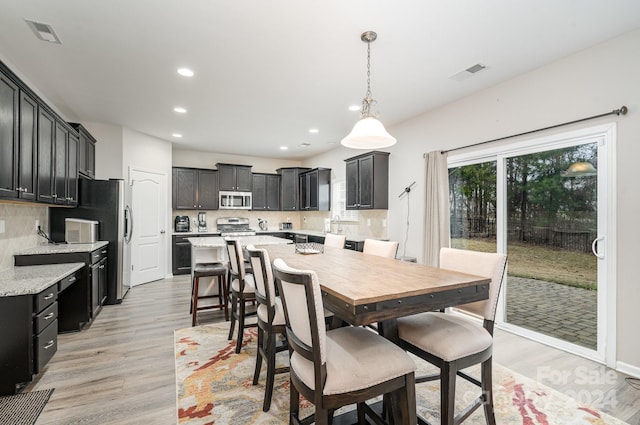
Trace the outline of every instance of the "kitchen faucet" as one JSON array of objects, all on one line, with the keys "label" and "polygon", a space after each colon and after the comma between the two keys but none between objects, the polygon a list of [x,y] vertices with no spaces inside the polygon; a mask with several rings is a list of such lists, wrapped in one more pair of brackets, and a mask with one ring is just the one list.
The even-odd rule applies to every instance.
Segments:
[{"label": "kitchen faucet", "polygon": [[340,233],[342,232],[341,223],[341,219],[340,215],[335,215],[333,219],[333,222],[338,224],[337,232]]}]

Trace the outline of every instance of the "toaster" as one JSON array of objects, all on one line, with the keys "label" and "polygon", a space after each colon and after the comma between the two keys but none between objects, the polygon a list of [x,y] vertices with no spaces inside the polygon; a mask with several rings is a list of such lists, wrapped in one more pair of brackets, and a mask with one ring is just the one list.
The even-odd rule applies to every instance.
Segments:
[{"label": "toaster", "polygon": [[65,218],[65,241],[68,243],[94,243],[98,241],[99,234],[98,231],[99,221],[71,218]]},{"label": "toaster", "polygon": [[175,229],[174,227],[175,232],[189,232],[190,230],[190,220],[188,216],[176,216],[175,221]]}]

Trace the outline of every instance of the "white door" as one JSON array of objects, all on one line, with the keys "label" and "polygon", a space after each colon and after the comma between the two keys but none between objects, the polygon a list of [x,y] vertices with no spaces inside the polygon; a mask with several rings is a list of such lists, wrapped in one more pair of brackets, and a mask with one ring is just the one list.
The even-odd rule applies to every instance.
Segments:
[{"label": "white door", "polygon": [[165,265],[166,251],[166,235],[167,181],[166,174],[159,172],[146,170],[130,169],[129,186],[131,197],[133,224],[131,243],[131,282],[132,286],[157,280],[164,278],[166,274]]}]

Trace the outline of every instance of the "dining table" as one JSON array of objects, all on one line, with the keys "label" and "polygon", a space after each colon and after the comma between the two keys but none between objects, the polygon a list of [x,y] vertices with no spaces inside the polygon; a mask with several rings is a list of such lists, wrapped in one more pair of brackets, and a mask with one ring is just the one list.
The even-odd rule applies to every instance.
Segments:
[{"label": "dining table", "polygon": [[[488,299],[490,278],[453,271],[425,265],[372,255],[350,250],[323,246],[319,253],[303,254],[296,250],[294,245],[269,245],[260,247],[267,250],[272,261],[280,257],[289,266],[298,269],[315,271],[319,280],[324,307],[346,322],[352,325],[367,325],[375,323],[380,334],[392,341],[398,341],[397,318],[423,312],[439,310],[458,305]],[[395,423],[417,424],[417,417],[397,418]],[[395,405],[395,396],[391,402],[391,410],[395,415],[400,410]]]}]

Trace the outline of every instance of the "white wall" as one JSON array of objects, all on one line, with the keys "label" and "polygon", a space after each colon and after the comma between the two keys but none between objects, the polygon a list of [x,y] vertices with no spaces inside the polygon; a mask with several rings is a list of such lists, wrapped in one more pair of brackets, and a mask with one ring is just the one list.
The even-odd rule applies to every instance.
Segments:
[{"label": "white wall", "polygon": [[97,141],[95,148],[95,179],[108,179],[113,178],[124,179],[125,174],[123,166],[123,128],[119,126],[91,122],[89,123],[82,123]]},{"label": "white wall", "polygon": [[216,163],[225,163],[243,165],[252,165],[252,172],[257,173],[275,173],[277,168],[286,167],[295,167],[302,166],[300,161],[294,160],[279,159],[214,153],[182,148],[178,145],[174,144],[173,153],[173,166],[180,167],[190,167],[208,169],[216,169]]},{"label": "white wall", "polygon": [[[450,149],[603,113],[626,105],[629,109],[627,116],[604,118],[543,133],[513,139],[509,141],[531,140],[545,134],[557,133],[607,122],[617,122],[617,205],[615,213],[617,220],[617,321],[618,325],[617,344],[618,365],[624,370],[640,373],[640,339],[637,332],[637,306],[640,301],[640,286],[636,267],[640,234],[637,218],[640,214],[640,199],[637,186],[637,163],[640,151],[640,29],[607,42],[585,50],[496,86],[431,111],[388,129],[398,140],[397,145],[390,148],[390,187],[389,238],[400,240],[403,234],[406,210],[402,202],[396,202],[396,193],[413,180],[418,182],[411,199],[411,236],[408,242],[407,254],[422,258],[422,246],[424,199],[424,168],[422,154],[434,150]],[[337,170],[343,154],[340,150],[311,159],[310,163],[319,163]]]}]

